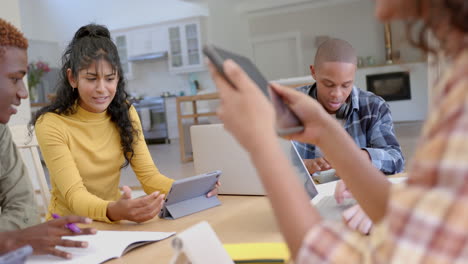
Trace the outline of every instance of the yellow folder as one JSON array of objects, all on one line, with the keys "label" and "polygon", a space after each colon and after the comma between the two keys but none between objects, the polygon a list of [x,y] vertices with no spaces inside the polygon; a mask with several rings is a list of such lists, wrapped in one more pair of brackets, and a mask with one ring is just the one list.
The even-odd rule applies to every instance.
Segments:
[{"label": "yellow folder", "polygon": [[274,264],[287,263],[290,257],[289,250],[285,243],[242,243],[238,244],[224,244],[224,247],[230,256],[236,264],[248,264],[253,263]]}]

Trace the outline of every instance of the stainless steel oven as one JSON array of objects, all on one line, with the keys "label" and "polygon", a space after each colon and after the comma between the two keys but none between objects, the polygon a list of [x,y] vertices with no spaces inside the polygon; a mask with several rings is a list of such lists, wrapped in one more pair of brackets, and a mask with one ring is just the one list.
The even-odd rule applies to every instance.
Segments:
[{"label": "stainless steel oven", "polygon": [[167,128],[167,123],[165,109],[165,102],[164,98],[160,97],[148,97],[133,104],[137,111],[142,125],[144,136],[147,141],[154,140],[163,140],[167,143],[169,142]]}]

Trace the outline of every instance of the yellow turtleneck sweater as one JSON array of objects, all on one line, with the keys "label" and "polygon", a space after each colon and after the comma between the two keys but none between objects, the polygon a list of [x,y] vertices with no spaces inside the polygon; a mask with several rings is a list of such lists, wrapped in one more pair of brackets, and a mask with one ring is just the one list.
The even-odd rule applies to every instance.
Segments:
[{"label": "yellow turtleneck sweater", "polygon": [[[49,170],[51,182],[51,199],[47,216],[49,220],[52,212],[62,216],[71,214],[89,217],[96,220],[110,222],[106,215],[107,207],[110,201],[118,200],[120,196],[119,186],[121,166],[125,162],[120,140],[120,135],[116,125],[111,120],[107,112],[99,113],[90,113],[77,105],[77,112],[71,115],[61,115],[50,113],[43,115],[36,124],[35,131],[44,159]],[[130,164],[147,194],[157,191],[167,194],[172,185],[173,180],[161,174],[155,166],[143,137],[140,120],[133,105],[129,112],[135,127],[140,132],[133,147],[135,152]]]}]

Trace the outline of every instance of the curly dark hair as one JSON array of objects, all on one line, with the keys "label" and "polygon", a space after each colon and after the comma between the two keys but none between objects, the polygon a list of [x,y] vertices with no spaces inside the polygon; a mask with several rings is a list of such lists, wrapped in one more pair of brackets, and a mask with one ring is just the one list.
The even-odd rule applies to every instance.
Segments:
[{"label": "curly dark hair", "polygon": [[[407,24],[407,37],[410,43],[426,52],[432,53],[436,53],[437,48],[432,46],[428,42],[427,33],[430,31],[434,32],[436,28],[445,23],[450,29],[455,30],[463,34],[468,34],[468,1],[464,0],[418,0],[420,15],[423,11],[423,5],[429,3],[429,13],[423,23],[417,23],[417,21],[409,21]],[[443,49],[446,45],[450,41],[448,34],[443,35],[445,36],[438,36],[438,39]],[[466,43],[460,43],[456,50],[454,51],[455,53],[465,48]],[[416,29],[418,31],[415,38],[413,33]]]},{"label": "curly dark hair", "polygon": [[4,47],[10,46],[11,47],[16,47],[25,50],[28,48],[28,42],[27,40],[21,32],[14,26],[10,23],[0,18],[0,56],[2,56],[5,51]]},{"label": "curly dark hair", "polygon": [[120,60],[116,46],[111,39],[109,30],[103,25],[90,24],[80,28],[75,34],[73,38],[67,47],[62,57],[62,66],[57,87],[57,96],[51,105],[41,108],[33,117],[29,124],[29,132],[32,133],[33,126],[40,120],[40,117],[49,112],[61,115],[70,115],[76,112],[76,107],[74,107],[79,97],[78,89],[73,89],[68,80],[67,75],[67,69],[71,69],[72,74],[76,80],[80,70],[87,68],[94,62],[103,59],[111,64],[113,71],[117,71],[118,78],[118,82],[115,96],[107,109],[107,113],[111,116],[111,121],[115,123],[119,131],[122,149],[126,160],[122,167],[127,167],[134,155],[134,151],[133,146],[135,138],[139,132],[134,127],[129,115],[129,109],[131,105],[128,100],[128,95],[125,89],[126,85]]}]

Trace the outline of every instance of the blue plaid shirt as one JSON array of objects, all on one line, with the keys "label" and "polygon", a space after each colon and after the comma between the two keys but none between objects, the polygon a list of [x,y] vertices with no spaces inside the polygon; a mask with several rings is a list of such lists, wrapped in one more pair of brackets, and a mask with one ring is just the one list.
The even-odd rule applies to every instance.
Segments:
[{"label": "blue plaid shirt", "polygon": [[[344,128],[349,134],[360,148],[366,150],[370,155],[373,165],[385,174],[395,174],[403,171],[404,167],[404,158],[402,154],[400,146],[396,138],[391,113],[388,104],[380,97],[370,92],[361,90],[354,86],[351,95],[350,101],[352,109],[345,118]],[[294,141],[295,146],[303,159],[312,159],[316,158],[316,151],[315,146]],[[314,85],[309,85],[296,88],[297,90],[308,94]]]}]

